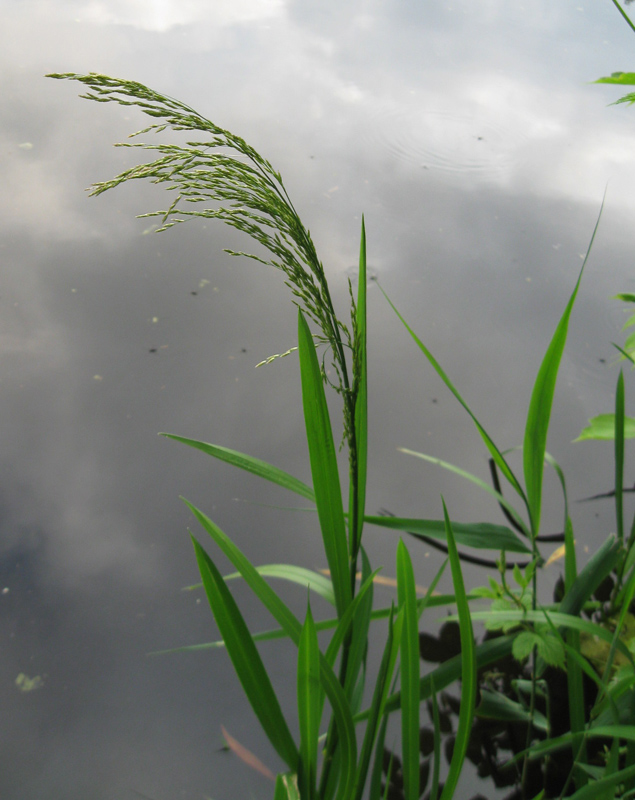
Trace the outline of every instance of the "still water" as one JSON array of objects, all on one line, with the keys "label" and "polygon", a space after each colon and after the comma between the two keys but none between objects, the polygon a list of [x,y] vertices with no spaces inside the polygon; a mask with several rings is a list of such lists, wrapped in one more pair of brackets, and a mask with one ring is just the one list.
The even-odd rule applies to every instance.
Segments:
[{"label": "still water", "polygon": [[[442,364],[502,448],[520,444],[533,376],[577,276],[607,186],[605,214],[574,314],[554,406],[549,448],[565,469],[573,499],[611,488],[611,446],[571,443],[591,415],[610,410],[617,370],[609,364],[624,316],[611,295],[634,289],[635,110],[609,106],[620,90],[589,83],[616,70],[633,70],[635,39],[608,0],[401,2],[312,0],[92,0],[2,0],[0,107],[0,442],[0,797],[4,800],[269,798],[272,787],[222,750],[221,724],[275,770],[279,765],[244,702],[224,652],[148,657],[151,651],[212,640],[218,635],[201,595],[181,590],[198,579],[187,529],[194,524],[178,495],[200,505],[258,563],[289,561],[317,568],[324,566],[313,519],[275,507],[293,504],[294,498],[156,435],[165,430],[253,453],[308,481],[295,356],[255,370],[255,364],[294,345],[296,315],[280,275],[223,253],[247,245],[233,230],[194,222],[158,236],[137,214],[165,206],[159,187],[132,185],[90,201],[83,188],[132,165],[135,152],[109,147],[148,123],[136,110],[79,101],[77,85],[43,79],[46,72],[102,72],[143,82],[186,103],[248,140],[279,169],[325,265],[339,309],[346,311],[348,276],[354,276],[362,212],[367,224],[370,269]],[[441,516],[441,492],[455,520],[499,520],[496,507],[472,486],[398,452],[399,445],[426,452],[488,478],[486,454],[465,415],[426,365],[376,288],[369,290],[370,424],[369,511],[385,507],[403,516]],[[611,504],[572,505],[582,559],[613,529]],[[394,536],[371,528],[366,537],[372,561],[394,575]],[[262,647],[278,687],[292,682],[296,665],[292,650]],[[412,543],[419,583],[431,579],[439,558]],[[555,486],[548,486],[545,528],[560,529],[562,508]],[[247,593],[236,588],[242,609],[255,629],[270,627]],[[305,592],[282,587],[282,594],[299,610]],[[295,707],[291,692],[283,704],[290,718]],[[468,586],[484,580],[476,570],[468,573]]]}]

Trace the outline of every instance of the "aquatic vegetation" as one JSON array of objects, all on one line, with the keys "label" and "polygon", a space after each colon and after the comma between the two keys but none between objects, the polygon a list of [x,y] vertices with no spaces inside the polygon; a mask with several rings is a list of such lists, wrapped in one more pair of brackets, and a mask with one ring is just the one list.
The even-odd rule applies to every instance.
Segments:
[{"label": "aquatic vegetation", "polygon": [[[230,589],[230,576],[222,576],[211,553],[191,537],[203,586],[223,640],[209,646],[225,646],[254,713],[285,766],[275,779],[274,800],[359,800],[363,797],[447,800],[454,797],[466,757],[497,785],[512,786],[514,799],[631,797],[635,788],[635,674],[632,602],[635,591],[634,528],[625,536],[623,498],[625,421],[623,376],[619,374],[612,428],[615,453],[616,535],[608,538],[579,571],[564,474],[546,448],[555,387],[573,308],[596,232],[536,377],[524,430],[522,475],[516,475],[506,451],[499,448],[430,351],[387,298],[419,350],[475,424],[491,459],[493,485],[425,454],[404,450],[409,456],[430,461],[481,486],[497,500],[506,523],[454,523],[444,503],[444,519],[411,519],[366,513],[365,494],[368,455],[366,265],[366,235],[362,222],[357,288],[350,285],[350,320],[345,324],[335,313],[324,269],[284,187],[280,174],[242,139],[217,126],[187,106],[138,84],[101,75],[52,75],[84,84],[87,99],[136,107],[156,122],[136,134],[192,131],[197,138],[184,142],[127,143],[158,156],[92,188],[95,195],[133,179],[150,179],[175,193],[167,209],[142,216],[161,216],[161,232],[189,217],[216,218],[246,233],[265,250],[259,254],[237,253],[282,270],[298,311],[298,356],[304,417],[311,472],[311,486],[275,466],[228,448],[171,434],[164,435],[287,489],[315,505],[329,577],[299,565],[254,565],[206,514],[185,500],[216,553],[219,549],[277,622],[278,629],[251,634]],[[396,596],[390,607],[374,607],[373,587],[379,573],[363,544],[364,526],[374,524],[443,544],[448,556],[423,597],[419,597],[410,554],[402,538],[396,543]],[[564,558],[564,574],[552,604],[539,603],[538,582],[544,561],[540,545],[555,538],[541,534],[544,465],[556,470],[564,496],[563,533],[556,538]],[[297,647],[297,737],[282,710],[274,683],[263,663],[256,644],[285,636]],[[497,551],[486,585],[466,591],[458,546]],[[348,450],[348,498],[343,497],[326,391],[337,391],[343,404],[343,442]],[[273,576],[306,586],[309,598],[301,620],[266,581]],[[418,629],[423,610],[439,606],[457,608],[437,639]],[[378,665],[368,658],[369,638],[380,618],[389,622]],[[384,748],[391,716],[399,715],[401,739],[399,753]],[[318,594],[335,609],[331,618],[315,620],[311,599]],[[454,594],[436,595],[435,587],[449,562]],[[428,707],[430,724],[421,729],[421,705]],[[319,645],[318,630],[331,632],[326,648]],[[477,644],[473,624],[482,622],[486,630]],[[327,379],[326,359],[334,367],[335,381]],[[422,674],[421,660],[439,665]],[[447,690],[461,682],[460,700]],[[449,734],[452,713],[458,718],[456,730]],[[502,493],[501,478],[517,505]],[[442,767],[441,750],[445,749],[449,765]]]}]

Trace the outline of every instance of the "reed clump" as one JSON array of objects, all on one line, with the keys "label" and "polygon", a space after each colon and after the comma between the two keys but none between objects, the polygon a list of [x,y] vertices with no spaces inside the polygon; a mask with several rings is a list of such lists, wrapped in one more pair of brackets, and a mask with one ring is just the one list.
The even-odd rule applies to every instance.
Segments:
[{"label": "reed clump", "polygon": [[[256,253],[228,251],[280,269],[298,310],[298,360],[312,484],[308,485],[278,467],[225,447],[170,434],[163,435],[285,488],[315,505],[329,577],[299,565],[254,565],[205,513],[184,500],[208,537],[209,550],[191,536],[204,590],[222,637],[227,650],[254,713],[285,766],[275,778],[274,800],[352,800],[390,798],[445,800],[453,798],[467,757],[494,786],[509,786],[511,799],[635,797],[635,618],[631,614],[635,589],[635,520],[628,531],[624,519],[625,439],[635,431],[635,421],[626,419],[624,376],[618,374],[614,412],[590,423],[582,438],[608,438],[614,442],[616,530],[579,570],[564,474],[546,446],[555,387],[571,315],[595,235],[535,379],[522,440],[522,475],[516,471],[430,351],[387,297],[410,339],[475,424],[491,461],[492,485],[423,453],[403,450],[409,456],[433,462],[480,485],[496,499],[504,522],[454,522],[444,502],[442,519],[416,519],[367,514],[365,499],[368,456],[368,393],[365,230],[362,222],[357,287],[350,286],[350,314],[346,324],[335,313],[324,268],[276,170],[241,138],[215,125],[190,107],[138,83],[96,74],[50,76],[81,82],[87,99],[134,106],[154,122],[131,136],[160,135],[151,145],[137,140],[120,145],[152,152],[152,159],[92,187],[94,196],[131,180],[148,179],[173,193],[169,206],[142,216],[159,216],[162,232],[193,217],[219,220],[247,234],[258,246]],[[448,555],[424,596],[419,596],[408,547],[400,537],[395,552],[395,598],[389,607],[376,607],[372,593],[377,573],[363,544],[364,526],[379,525],[440,546]],[[539,603],[537,590],[545,560],[540,549],[555,540],[541,532],[544,466],[556,471],[564,497],[563,529],[557,538],[565,569],[552,604]],[[289,638],[297,648],[297,736],[282,711],[275,686],[259,655],[258,642],[281,637]],[[272,631],[251,633],[215,559],[221,551],[280,626]],[[331,389],[342,398],[342,440],[348,451],[348,490],[344,496],[326,394]],[[268,583],[273,575],[309,588],[305,617],[299,618]],[[420,617],[426,607],[456,609],[437,638],[420,629]],[[461,560],[477,561],[488,571],[485,585],[465,590]],[[389,622],[378,665],[368,661],[368,642],[378,619]],[[390,717],[399,718],[401,744],[397,753],[385,748]],[[317,595],[332,605],[332,617],[315,621],[311,601]],[[454,588],[452,595],[435,595],[439,578],[449,564]],[[165,131],[185,132],[190,139],[181,144],[160,139]],[[318,629],[331,632],[326,647],[318,643]],[[473,624],[482,622],[486,631],[476,639]],[[473,553],[483,549],[495,552],[485,559]],[[427,706],[428,720],[422,728],[422,706]],[[460,700],[449,690],[460,682]],[[621,352],[632,360],[629,344]],[[327,379],[327,360],[335,378]]]}]

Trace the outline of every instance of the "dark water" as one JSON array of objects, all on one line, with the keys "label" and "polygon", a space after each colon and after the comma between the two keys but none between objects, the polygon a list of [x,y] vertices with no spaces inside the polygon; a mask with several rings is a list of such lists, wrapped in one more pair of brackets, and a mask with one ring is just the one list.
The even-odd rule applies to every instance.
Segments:
[{"label": "dark water", "polygon": [[[228,229],[192,223],[158,236],[133,215],[165,205],[159,188],[138,185],[88,201],[83,188],[130,165],[133,153],[109,147],[146,123],[135,111],[77,100],[77,86],[44,80],[50,71],[100,71],[135,79],[183,100],[252,143],[278,167],[326,265],[339,309],[346,310],[346,277],[355,273],[361,213],[367,218],[370,268],[448,372],[502,448],[520,444],[533,377],[578,273],[608,181],[606,210],[572,321],[554,408],[549,448],[566,470],[572,499],[611,488],[610,445],[570,443],[591,415],[611,410],[616,369],[609,364],[624,316],[610,295],[633,289],[634,111],[607,107],[620,91],[588,83],[613,71],[631,69],[634,39],[609,2],[348,3],[264,2],[4,2],[1,36],[0,439],[0,796],[4,800],[127,800],[139,792],[153,800],[270,797],[272,788],[222,751],[221,724],[274,769],[280,765],[254,722],[223,652],[148,658],[149,651],[215,639],[217,632],[201,596],[180,590],[198,578],[186,528],[194,524],[179,494],[201,506],[257,563],[291,561],[315,568],[325,565],[313,519],[257,504],[292,505],[296,499],[156,435],[165,430],[242,449],[309,480],[294,356],[254,371],[257,362],[295,344],[295,313],[279,275],[224,255],[223,247],[244,248],[245,242]],[[424,362],[377,290],[369,291],[371,453],[368,504],[407,516],[441,516],[441,492],[456,520],[498,519],[497,509],[479,490],[397,451],[398,445],[427,452],[488,478],[485,451],[465,415]],[[613,529],[612,507],[572,506],[580,554],[593,549]],[[279,687],[294,682],[295,658],[291,648],[262,647]],[[366,537],[372,560],[394,575],[394,537],[371,528]],[[439,559],[412,545],[419,584],[431,580]],[[548,484],[544,527],[559,529],[562,505],[554,485]],[[241,607],[255,630],[270,626],[247,592],[236,587]],[[281,593],[300,610],[304,591],[282,586]],[[35,681],[27,693],[15,684],[20,673]],[[484,579],[476,570],[466,578],[472,587]],[[293,695],[282,702],[293,719]]]}]

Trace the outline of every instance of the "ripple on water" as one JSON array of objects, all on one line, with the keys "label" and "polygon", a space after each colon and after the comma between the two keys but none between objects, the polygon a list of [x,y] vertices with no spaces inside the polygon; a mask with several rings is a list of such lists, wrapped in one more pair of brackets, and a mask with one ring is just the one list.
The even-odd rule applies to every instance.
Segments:
[{"label": "ripple on water", "polygon": [[521,132],[492,119],[489,110],[458,110],[426,109],[419,106],[410,105],[401,107],[381,108],[374,113],[372,123],[368,128],[368,134],[373,141],[401,161],[451,176],[468,176],[487,181],[495,181],[504,179],[515,159],[519,146],[528,138]]}]

